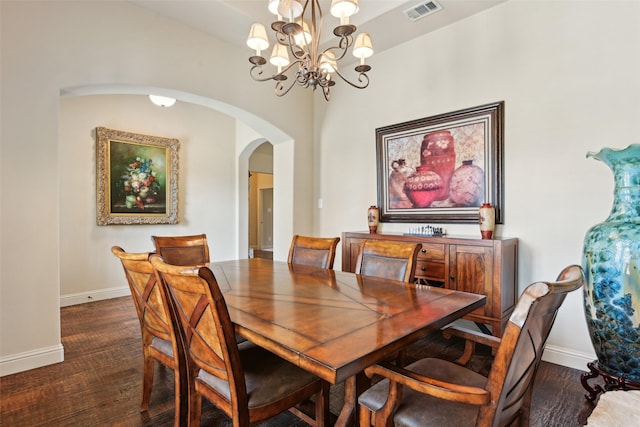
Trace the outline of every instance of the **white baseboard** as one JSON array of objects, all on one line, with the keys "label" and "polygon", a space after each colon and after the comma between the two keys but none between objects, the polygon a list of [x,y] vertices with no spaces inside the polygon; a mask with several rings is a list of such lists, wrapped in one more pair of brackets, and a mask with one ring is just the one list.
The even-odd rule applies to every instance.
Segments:
[{"label": "white baseboard", "polygon": [[547,345],[543,353],[542,360],[578,370],[588,371],[587,363],[594,361],[596,357],[595,353],[590,354],[579,352],[565,348],[551,345]]},{"label": "white baseboard", "polygon": [[115,288],[109,288],[85,292],[72,294],[60,295],[60,307],[64,307],[79,304],[102,300],[131,295],[129,287],[119,287]]},{"label": "white baseboard", "polygon": [[64,349],[61,343],[57,345],[43,348],[21,353],[5,356],[0,359],[0,376],[8,375],[62,362],[64,361]]},{"label": "white baseboard", "polygon": [[[0,376],[8,375],[57,363],[64,362],[64,350],[62,344],[54,346],[38,349],[16,354],[10,355],[0,358]],[[80,293],[61,295],[60,300],[60,307],[64,307],[79,304],[102,300],[130,295],[130,288],[126,287],[109,288]]]}]

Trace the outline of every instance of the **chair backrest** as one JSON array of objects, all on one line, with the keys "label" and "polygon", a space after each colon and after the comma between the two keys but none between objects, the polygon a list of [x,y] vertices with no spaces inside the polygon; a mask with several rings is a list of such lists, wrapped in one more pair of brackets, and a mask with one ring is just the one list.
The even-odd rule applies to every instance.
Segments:
[{"label": "chair backrest", "polygon": [[181,325],[181,331],[188,362],[190,377],[196,377],[198,369],[202,369],[214,376],[228,382],[234,414],[241,414],[240,418],[248,419],[248,396],[234,330],[224,298],[214,275],[207,266],[178,266],[167,264],[157,255],[151,255],[150,260],[164,286],[173,305],[174,313]]},{"label": "chair backrest", "polygon": [[193,265],[203,265],[210,262],[209,251],[206,234],[198,234],[200,235],[177,236],[152,236],[155,245],[156,251],[163,259],[167,263],[174,265],[184,266]]},{"label": "chair backrest", "polygon": [[359,254],[357,259],[355,273],[368,276],[372,276],[408,282],[412,282],[414,279],[417,255],[423,244],[418,243],[397,242],[378,240],[365,240],[361,245]]},{"label": "chair backrest", "polygon": [[153,336],[174,343],[176,333],[170,315],[168,303],[164,298],[153,267],[149,261],[149,253],[128,253],[118,246],[113,246],[112,253],[121,260],[130,289],[142,329],[143,339],[147,345]]},{"label": "chair backrest", "polygon": [[311,237],[295,235],[292,240],[289,252],[288,259],[288,264],[296,264],[314,266],[329,269],[333,268],[337,245],[340,241],[340,237],[331,238]]},{"label": "chair backrest", "polygon": [[487,380],[487,389],[491,394],[491,405],[481,407],[476,425],[490,426],[509,425],[521,409],[530,407],[533,388],[533,381],[541,359],[545,344],[556,317],[557,313],[567,294],[582,287],[585,281],[583,269],[576,265],[565,268],[560,274],[556,282],[537,282],[528,286],[520,297],[505,329]]}]

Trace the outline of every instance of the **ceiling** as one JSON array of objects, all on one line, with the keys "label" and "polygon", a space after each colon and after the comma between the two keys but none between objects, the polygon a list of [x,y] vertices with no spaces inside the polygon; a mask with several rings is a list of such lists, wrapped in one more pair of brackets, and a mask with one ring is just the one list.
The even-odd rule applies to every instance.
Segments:
[{"label": "ceiling", "polygon": [[[412,23],[402,11],[425,2],[427,0],[359,0],[360,9],[350,22],[358,27],[358,33],[367,32],[371,35],[375,52],[380,52],[398,45],[426,33],[436,30],[508,0],[434,0],[443,8]],[[184,24],[194,29],[205,32],[230,43],[247,49],[247,55],[251,54],[245,43],[251,25],[255,22],[260,22],[268,26],[276,18],[267,11],[268,0],[127,0],[133,4]],[[333,37],[332,30],[339,21],[329,13],[330,0],[319,0],[324,14],[324,21],[322,42],[327,43]]]}]

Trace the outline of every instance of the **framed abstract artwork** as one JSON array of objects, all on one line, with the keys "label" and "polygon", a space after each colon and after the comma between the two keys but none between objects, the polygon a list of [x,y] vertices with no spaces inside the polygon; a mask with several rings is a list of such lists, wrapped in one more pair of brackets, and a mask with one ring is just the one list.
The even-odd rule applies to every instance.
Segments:
[{"label": "framed abstract artwork", "polygon": [[484,203],[490,203],[495,207],[496,223],[503,223],[503,128],[504,102],[501,101],[376,129],[378,193],[378,203],[381,222],[453,222],[472,223],[478,221],[479,208]]},{"label": "framed abstract artwork", "polygon": [[179,141],[175,139],[138,134],[98,127],[96,131],[96,185],[97,225],[130,224],[178,224],[177,208],[178,202],[178,155]]}]

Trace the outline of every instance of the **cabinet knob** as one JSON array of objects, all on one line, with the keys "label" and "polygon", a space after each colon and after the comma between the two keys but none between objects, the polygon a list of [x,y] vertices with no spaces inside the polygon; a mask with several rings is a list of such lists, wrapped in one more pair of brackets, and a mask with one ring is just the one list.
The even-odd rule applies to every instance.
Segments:
[{"label": "cabinet knob", "polygon": [[426,267],[421,267],[421,271],[426,271]]},{"label": "cabinet knob", "polygon": [[450,280],[454,281],[455,280],[455,276],[451,275],[450,276]]},{"label": "cabinet knob", "polygon": [[424,248],[422,248],[421,251],[422,253],[426,253],[426,249]]}]

